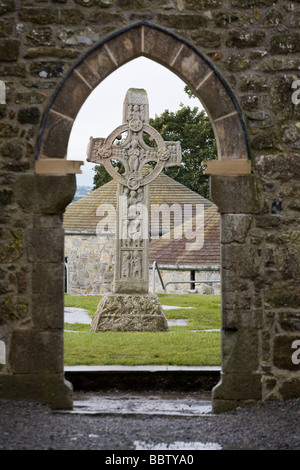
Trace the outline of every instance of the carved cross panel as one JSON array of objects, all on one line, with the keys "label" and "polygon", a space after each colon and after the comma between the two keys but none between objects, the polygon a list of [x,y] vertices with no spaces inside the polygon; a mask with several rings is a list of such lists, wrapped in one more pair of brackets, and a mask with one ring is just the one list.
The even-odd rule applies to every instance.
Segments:
[{"label": "carved cross panel", "polygon": [[[87,161],[99,164],[103,164],[110,175],[121,184],[133,190],[137,190],[141,186],[145,186],[155,179],[165,167],[178,166],[181,162],[181,149],[180,142],[176,142],[164,141],[161,135],[153,127],[149,125],[149,108],[147,94],[145,90],[133,89],[129,89],[125,98],[123,110],[123,124],[115,129],[106,139],[102,138],[95,138],[91,137],[87,152]],[[155,166],[147,175],[143,175],[143,168],[150,162],[155,162]],[[120,161],[124,167],[124,173],[122,174],[112,165],[112,161]],[[145,134],[155,145],[149,146],[145,141]],[[118,141],[123,134],[125,139],[123,142]]]},{"label": "carved cross panel", "polygon": [[[116,259],[113,291],[117,293],[148,293],[149,249],[149,191],[148,186],[160,173],[165,167],[178,166],[181,162],[181,149],[180,142],[164,141],[162,137],[149,123],[149,107],[147,93],[142,89],[129,89],[126,95],[123,106],[123,124],[115,129],[107,138],[90,138],[87,154],[87,161],[103,165],[111,176],[119,183],[118,188],[116,247]],[[117,161],[122,163],[123,172],[112,163]]]}]

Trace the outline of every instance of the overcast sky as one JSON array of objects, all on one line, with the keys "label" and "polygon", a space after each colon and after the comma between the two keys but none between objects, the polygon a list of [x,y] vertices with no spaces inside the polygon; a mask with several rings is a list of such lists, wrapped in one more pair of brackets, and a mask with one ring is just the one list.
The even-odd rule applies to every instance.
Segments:
[{"label": "overcast sky", "polygon": [[199,99],[190,99],[184,91],[185,83],[174,74],[164,67],[144,57],[140,57],[121,67],[111,74],[93,91],[85,102],[77,116],[72,129],[68,149],[68,160],[81,160],[85,162],[84,166],[80,166],[83,174],[77,175],[77,185],[93,186],[94,164],[86,162],[86,151],[90,137],[106,137],[117,127],[122,124],[123,102],[128,88],[144,88],[148,94],[150,118],[161,114],[164,110],[177,111],[182,103],[191,107],[196,106],[202,109]]}]

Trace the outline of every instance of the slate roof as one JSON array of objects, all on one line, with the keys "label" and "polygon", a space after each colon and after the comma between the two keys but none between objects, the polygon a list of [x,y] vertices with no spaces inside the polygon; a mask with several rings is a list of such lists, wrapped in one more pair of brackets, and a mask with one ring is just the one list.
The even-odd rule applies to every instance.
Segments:
[{"label": "slate roof", "polygon": [[[175,211],[170,210],[170,226],[166,225],[167,230],[163,230],[164,236],[150,240],[150,263],[156,260],[159,265],[183,266],[220,265],[220,218],[217,208],[214,204],[193,191],[164,174],[161,173],[155,181],[150,184],[150,214],[151,234],[154,236],[162,233],[162,219],[166,222],[166,217],[160,217],[159,227],[157,224],[158,218],[153,216],[153,208],[164,204]],[[117,195],[117,183],[112,180],[81,199],[70,204],[65,211],[63,225],[66,233],[96,233],[97,225],[101,219],[104,214],[110,227],[115,227],[115,210],[110,210],[111,205],[116,207]],[[191,250],[187,249],[187,243],[192,243],[196,238],[188,240],[186,238],[174,239],[174,228],[186,234],[187,225],[180,227],[184,219],[182,219],[184,212],[188,215],[188,209],[193,208],[190,219],[194,223],[193,231],[196,227],[195,223],[196,207],[204,206],[204,243],[201,249]],[[99,212],[101,208],[108,209],[107,213]]]}]

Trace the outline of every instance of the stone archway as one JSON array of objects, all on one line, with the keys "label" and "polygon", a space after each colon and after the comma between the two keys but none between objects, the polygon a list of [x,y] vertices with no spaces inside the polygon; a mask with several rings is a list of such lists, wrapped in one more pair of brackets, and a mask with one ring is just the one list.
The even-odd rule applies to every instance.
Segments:
[{"label": "stone archway", "polygon": [[[237,236],[241,241],[241,249],[234,256],[242,258],[244,229],[251,223],[251,214],[258,212],[255,182],[251,174],[251,165],[247,131],[240,108],[231,90],[213,64],[195,48],[177,36],[159,27],[143,22],[131,26],[115,33],[92,49],[78,61],[65,77],[51,99],[43,118],[38,143],[36,158],[36,174],[43,176],[63,176],[80,172],[80,163],[66,160],[68,142],[73,123],[80,108],[93,89],[112,72],[127,62],[140,56],[144,56],[161,64],[182,78],[203,104],[214,128],[218,151],[218,160],[209,162],[206,173],[211,175],[211,196],[220,209],[222,225],[221,241],[222,247],[222,295],[224,300],[222,307],[222,379],[213,392],[213,405],[216,412],[234,408],[237,404],[261,398],[260,374],[257,374],[256,352],[258,347],[258,330],[254,328],[250,310],[245,309],[242,322],[236,314],[236,305],[231,299],[239,288],[238,275],[232,273],[228,264],[230,253],[230,241],[235,241]],[[247,355],[251,349],[251,360]]]},{"label": "stone archway", "polygon": [[[144,56],[161,64],[179,76],[190,87],[201,102],[210,118],[216,137],[219,160],[235,160],[235,166],[229,165],[231,169],[231,174],[243,174],[249,171],[250,166],[246,162],[250,159],[250,155],[247,132],[240,108],[230,88],[212,63],[202,54],[184,40],[160,27],[141,22],[124,29],[112,35],[92,49],[80,59],[68,73],[54,94],[43,117],[37,148],[37,162],[36,169],[37,173],[59,174],[59,168],[66,168],[62,172],[72,173],[79,170],[75,166],[75,162],[67,164],[63,162],[66,158],[68,141],[72,126],[78,112],[86,99],[96,86],[112,72],[127,62],[140,56]],[[217,165],[213,163],[209,171],[215,173]],[[224,162],[221,166],[224,172],[227,166]],[[237,137],[232,140],[232,135]],[[51,159],[51,164],[46,159]]]}]

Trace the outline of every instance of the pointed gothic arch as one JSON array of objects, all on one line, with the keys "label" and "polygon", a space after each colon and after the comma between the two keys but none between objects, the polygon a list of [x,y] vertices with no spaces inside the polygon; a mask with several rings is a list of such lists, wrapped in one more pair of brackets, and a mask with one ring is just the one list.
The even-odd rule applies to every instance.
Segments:
[{"label": "pointed gothic arch", "polygon": [[137,57],[144,56],[164,66],[181,78],[193,91],[202,104],[208,115],[213,127],[217,144],[218,158],[223,163],[209,162],[210,173],[215,173],[216,165],[223,168],[226,160],[235,160],[234,166],[230,166],[234,173],[242,174],[250,172],[250,150],[246,127],[239,104],[229,86],[214,65],[199,51],[186,41],[174,34],[160,27],[149,24],[145,22],[141,22],[118,31],[102,41],[86,53],[69,71],[53,95],[44,114],[38,139],[36,158],[36,172],[50,174],[79,173],[80,162],[67,161],[67,149],[69,138],[74,121],[82,105],[93,90],[109,75],[118,68]]}]

